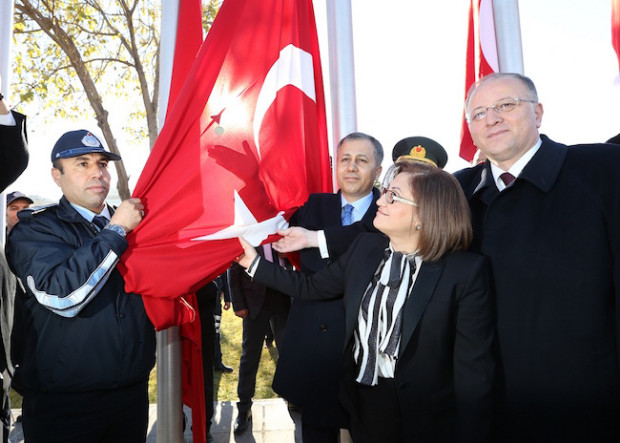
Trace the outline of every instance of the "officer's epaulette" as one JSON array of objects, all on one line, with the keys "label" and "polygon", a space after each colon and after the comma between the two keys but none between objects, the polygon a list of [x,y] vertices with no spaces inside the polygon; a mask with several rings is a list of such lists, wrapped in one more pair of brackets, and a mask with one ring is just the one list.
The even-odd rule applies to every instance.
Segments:
[{"label": "officer's epaulette", "polygon": [[27,208],[19,212],[18,215],[19,219],[22,220],[33,217],[39,214],[43,213],[48,209],[54,206],[58,206],[59,205],[56,203],[28,208]]},{"label": "officer's epaulette", "polygon": [[32,212],[32,215],[36,215],[37,214],[46,211],[48,208],[59,205],[56,203],[51,203],[51,204],[39,206],[34,207],[30,208]]}]

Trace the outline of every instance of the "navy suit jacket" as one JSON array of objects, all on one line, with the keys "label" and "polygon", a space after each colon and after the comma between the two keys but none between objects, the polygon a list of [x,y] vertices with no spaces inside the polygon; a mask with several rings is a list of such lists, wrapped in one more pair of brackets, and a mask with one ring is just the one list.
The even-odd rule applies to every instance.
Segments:
[{"label": "navy suit jacket", "polygon": [[[432,263],[423,262],[413,289],[404,306],[401,341],[395,374],[395,379],[402,420],[403,442],[487,442],[491,423],[494,364],[491,350],[494,338],[494,313],[488,264],[486,257],[466,252],[458,252]],[[357,323],[360,304],[366,288],[384,256],[388,241],[383,234],[365,233],[360,235],[347,252],[338,260],[312,276],[297,272],[284,272],[261,259],[253,279],[296,297],[310,300],[343,298],[345,313],[345,334],[340,345],[342,349],[350,350]],[[351,352],[344,354],[341,398],[344,406],[352,415],[356,415],[357,395],[356,371]]]},{"label": "navy suit jacket", "polygon": [[[253,282],[242,267],[237,263],[233,262],[229,269],[227,278],[230,291],[230,297],[234,311],[239,311],[244,309],[248,309],[248,318],[255,319],[264,307],[271,309],[281,309],[288,310],[290,305],[290,298],[271,288],[257,282]],[[263,251],[261,246],[256,251],[263,257]]]},{"label": "navy suit jacket", "polygon": [[[292,304],[274,379],[273,386],[274,391],[303,410],[303,420],[316,426],[331,427],[348,427],[348,417],[340,404],[338,396],[341,370],[342,344],[344,337],[344,306],[341,299],[326,301],[309,301],[296,299]],[[320,230],[332,227],[341,227],[341,193],[332,194],[323,193],[311,194],[307,202],[291,217],[290,226],[300,226],[312,230]],[[318,248],[308,248],[300,251],[300,263],[302,272],[313,274],[327,265],[333,259],[322,259]],[[376,202],[379,196],[379,191],[373,188],[373,201],[361,220],[373,222],[377,209]],[[345,250],[352,244],[350,240],[345,246],[340,246]],[[353,228],[353,239],[358,235],[357,231]]]},{"label": "navy suit jacket", "polygon": [[488,162],[456,173],[470,203],[474,230],[473,249],[491,257],[497,296],[497,319],[502,371],[501,389],[502,399],[496,439],[503,442],[547,442],[620,441],[620,182],[620,148],[605,144],[569,146],[561,145],[542,135],[543,144],[511,186],[500,194],[495,185]]}]

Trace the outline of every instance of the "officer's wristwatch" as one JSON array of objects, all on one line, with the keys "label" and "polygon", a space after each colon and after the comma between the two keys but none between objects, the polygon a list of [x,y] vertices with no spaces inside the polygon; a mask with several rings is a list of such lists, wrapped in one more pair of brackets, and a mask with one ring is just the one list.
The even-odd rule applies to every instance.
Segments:
[{"label": "officer's wristwatch", "polygon": [[122,226],[113,224],[109,224],[104,228],[114,232],[123,237],[126,237],[126,232],[124,228]]}]

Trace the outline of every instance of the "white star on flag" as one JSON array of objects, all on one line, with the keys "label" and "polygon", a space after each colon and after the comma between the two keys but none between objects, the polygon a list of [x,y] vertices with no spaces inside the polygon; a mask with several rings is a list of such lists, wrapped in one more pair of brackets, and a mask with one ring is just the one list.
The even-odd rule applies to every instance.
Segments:
[{"label": "white star on flag", "polygon": [[275,217],[259,222],[257,220],[249,209],[236,190],[234,190],[234,199],[235,213],[233,225],[209,235],[193,238],[192,241],[203,241],[227,239],[242,237],[250,244],[255,247],[259,246],[269,235],[275,234],[277,229],[286,229],[289,223],[283,218],[284,211],[280,211]]}]

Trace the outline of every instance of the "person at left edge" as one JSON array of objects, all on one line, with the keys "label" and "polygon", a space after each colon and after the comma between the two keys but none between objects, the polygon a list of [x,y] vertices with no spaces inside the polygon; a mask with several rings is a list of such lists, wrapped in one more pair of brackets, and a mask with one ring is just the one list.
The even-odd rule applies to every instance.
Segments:
[{"label": "person at left edge", "polygon": [[127,246],[126,235],[140,223],[144,215],[142,204],[138,198],[125,199],[116,210],[105,202],[111,185],[108,162],[120,160],[120,156],[106,150],[97,137],[84,129],[65,133],[59,138],[52,150],[52,177],[63,193],[59,204],[19,212],[19,222],[12,231],[7,246],[7,258],[13,271],[26,288],[26,294],[16,300],[16,323],[21,322],[23,356],[15,377],[23,392],[22,412],[24,437],[28,443],[145,442],[148,420],[148,379],[155,362],[155,331],[147,316],[140,295],[125,293],[123,278],[115,267]]},{"label": "person at left edge", "polygon": [[[0,419],[2,423],[2,442],[8,442],[10,423],[10,385],[14,369],[11,357],[11,332],[13,325],[13,310],[15,293],[20,289],[14,276],[10,271],[4,253],[4,248],[0,248],[0,330],[1,334],[0,347],[0,372],[2,376],[2,396],[1,415]],[[10,109],[0,92],[0,192],[4,192],[7,186],[14,182],[27,167],[29,158],[27,147],[26,116]]]}]

